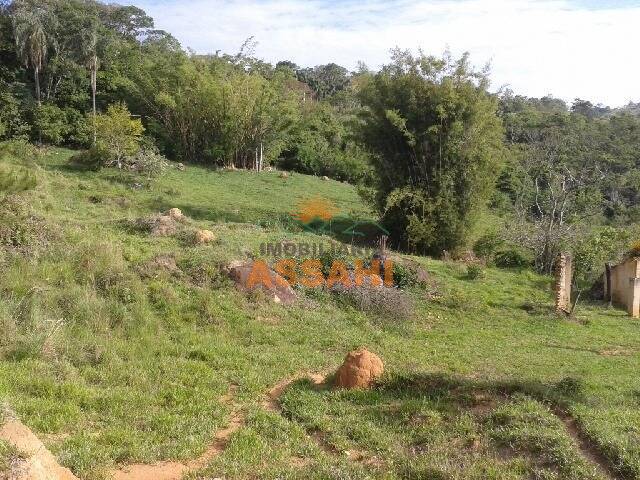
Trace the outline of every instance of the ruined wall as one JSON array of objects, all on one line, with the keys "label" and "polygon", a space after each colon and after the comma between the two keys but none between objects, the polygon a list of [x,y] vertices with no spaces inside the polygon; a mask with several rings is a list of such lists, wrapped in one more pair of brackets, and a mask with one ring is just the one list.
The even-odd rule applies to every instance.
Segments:
[{"label": "ruined wall", "polygon": [[572,257],[567,254],[560,254],[556,260],[555,269],[555,307],[557,312],[569,312],[571,308],[571,293],[572,271]]},{"label": "ruined wall", "polygon": [[[611,268],[611,294],[613,302],[618,305],[626,307],[629,314],[634,317],[640,317],[640,258],[636,257],[632,257]],[[604,284],[605,290],[605,298],[609,299],[609,294],[605,280]]]}]

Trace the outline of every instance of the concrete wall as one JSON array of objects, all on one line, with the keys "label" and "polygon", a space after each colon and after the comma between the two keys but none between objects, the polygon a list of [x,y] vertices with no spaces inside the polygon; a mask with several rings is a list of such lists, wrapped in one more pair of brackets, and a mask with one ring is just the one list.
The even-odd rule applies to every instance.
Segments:
[{"label": "concrete wall", "polygon": [[[640,258],[634,257],[629,259],[611,268],[611,291],[613,303],[625,307],[630,315],[636,318],[640,317]],[[605,291],[605,299],[610,298],[605,279],[604,285]]]}]

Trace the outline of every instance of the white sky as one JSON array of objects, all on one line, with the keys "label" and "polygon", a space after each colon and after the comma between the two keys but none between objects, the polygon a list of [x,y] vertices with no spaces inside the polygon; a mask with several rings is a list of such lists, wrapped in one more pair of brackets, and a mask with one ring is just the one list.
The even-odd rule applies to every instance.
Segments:
[{"label": "white sky", "polygon": [[288,59],[304,67],[334,62],[353,70],[359,59],[374,69],[388,61],[390,49],[395,46],[414,49],[421,47],[426,53],[441,54],[447,46],[455,55],[469,50],[473,64],[480,66],[491,62],[492,90],[507,85],[517,93],[538,97],[550,94],[571,101],[577,97],[616,107],[640,99],[640,0],[393,0],[389,1],[269,0],[227,1],[217,0],[128,0],[147,11],[156,21],[156,27],[169,31],[188,47],[199,53],[213,53],[217,50],[234,54],[246,38],[253,35],[258,42],[256,56],[271,62]]}]

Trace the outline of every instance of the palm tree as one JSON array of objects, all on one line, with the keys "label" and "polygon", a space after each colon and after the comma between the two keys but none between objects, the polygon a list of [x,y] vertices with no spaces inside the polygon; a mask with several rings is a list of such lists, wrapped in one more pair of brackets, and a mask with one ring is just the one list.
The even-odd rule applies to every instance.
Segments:
[{"label": "palm tree", "polygon": [[31,9],[27,4],[17,8],[14,15],[14,31],[18,55],[26,67],[34,69],[35,89],[36,97],[39,107],[41,104],[40,79],[40,73],[46,61],[48,46],[48,41],[43,20],[37,9]]},{"label": "palm tree", "polygon": [[81,38],[80,52],[85,64],[90,72],[90,78],[92,93],[92,111],[94,123],[94,134],[93,143],[95,146],[96,140],[96,132],[95,128],[96,108],[97,76],[97,71],[99,67],[98,48],[98,28],[97,19],[92,19],[90,25],[82,31]]}]

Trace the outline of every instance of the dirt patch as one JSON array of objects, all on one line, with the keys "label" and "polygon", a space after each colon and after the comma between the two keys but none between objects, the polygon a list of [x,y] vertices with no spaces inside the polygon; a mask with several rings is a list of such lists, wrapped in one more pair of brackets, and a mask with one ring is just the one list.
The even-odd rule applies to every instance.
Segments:
[{"label": "dirt patch", "polygon": [[598,446],[594,444],[581,428],[575,419],[567,412],[555,406],[552,411],[563,423],[567,432],[574,442],[584,459],[591,464],[606,478],[614,480],[621,478],[612,466],[608,458],[602,454]]},{"label": "dirt patch", "polygon": [[632,349],[621,347],[615,347],[599,351],[598,354],[602,356],[633,356],[636,352]]},{"label": "dirt patch", "polygon": [[14,469],[10,473],[8,478],[16,480],[78,480],[70,470],[60,465],[55,458],[38,438],[34,435],[32,431],[18,420],[10,417],[0,429],[0,439],[4,440],[13,446],[25,456],[24,461],[17,462]]}]

